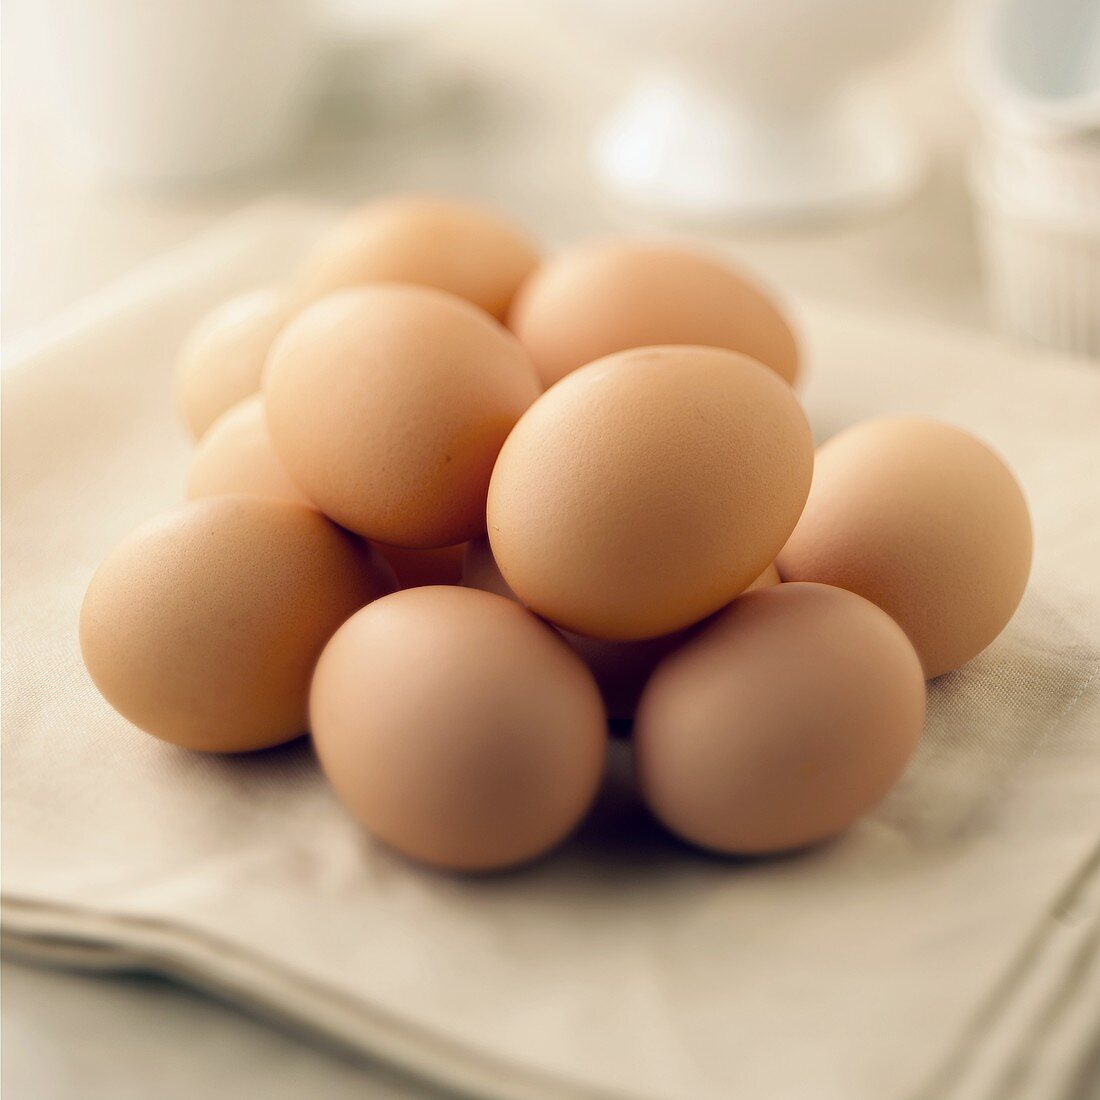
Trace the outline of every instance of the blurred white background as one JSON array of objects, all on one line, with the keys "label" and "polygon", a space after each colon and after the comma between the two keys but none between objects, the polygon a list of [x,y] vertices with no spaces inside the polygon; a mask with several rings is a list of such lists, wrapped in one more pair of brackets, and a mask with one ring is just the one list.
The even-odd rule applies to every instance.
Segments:
[{"label": "blurred white background", "polygon": [[[6,342],[45,322],[67,305],[246,204],[276,193],[347,203],[372,194],[405,189],[438,191],[482,199],[514,214],[550,243],[609,228],[664,229],[661,218],[642,217],[607,195],[594,178],[588,154],[592,134],[626,93],[648,56],[593,20],[585,0],[420,0],[406,5],[365,0],[332,0],[320,6],[325,26],[315,95],[297,142],[269,166],[204,183],[144,186],[93,179],[58,143],[58,125],[50,125],[50,81],[35,34],[35,15],[66,0],[8,0],[3,12],[4,312]],[[889,62],[878,83],[929,158],[928,171],[912,200],[878,213],[814,225],[734,231],[719,224],[707,230],[732,242],[738,254],[789,292],[827,295],[977,326],[984,318],[964,162],[975,128],[954,60],[953,10],[932,18],[929,30]],[[116,7],[128,0],[91,0]]]},{"label": "blurred white background", "polygon": [[[594,134],[651,58],[603,24],[585,0],[334,0],[318,5],[318,56],[281,62],[315,68],[314,92],[283,155],[220,179],[144,183],[97,178],[80,144],[126,109],[124,72],[102,102],[81,102],[79,72],[55,75],[35,23],[59,12],[84,19],[83,46],[93,49],[95,14],[188,8],[200,42],[203,11],[252,4],[247,0],[8,0],[3,9],[3,336],[6,348],[47,330],[53,318],[77,301],[248,204],[287,194],[342,205],[374,194],[413,189],[478,198],[509,212],[550,245],[608,229],[662,230],[670,227],[661,217],[639,214],[608,194],[595,180],[588,151]],[[15,1097],[148,1097],[151,1067],[158,1066],[157,1097],[209,1095],[429,1096],[423,1088],[359,1069],[325,1051],[162,984],[41,974],[9,964],[5,1002],[5,1079]],[[928,161],[912,196],[890,207],[829,220],[737,229],[721,223],[705,228],[789,295],[830,297],[868,308],[981,329],[987,324],[967,168],[978,129],[957,65],[957,9],[946,8],[878,74],[883,95]],[[284,96],[263,57],[250,61],[249,78],[268,89],[263,104]],[[278,127],[253,149],[242,148],[239,128],[228,141],[246,160],[284,137]],[[296,0],[277,0],[268,11],[296,14]],[[56,106],[60,91],[71,95],[68,118]],[[170,81],[170,75],[149,64],[147,79]],[[113,156],[125,160],[126,139],[117,136]],[[174,155],[175,144],[165,140],[160,168]],[[142,1053],[129,1061],[116,1057],[120,1048]],[[229,79],[211,62],[210,81]],[[816,34],[809,15],[804,35]]]}]

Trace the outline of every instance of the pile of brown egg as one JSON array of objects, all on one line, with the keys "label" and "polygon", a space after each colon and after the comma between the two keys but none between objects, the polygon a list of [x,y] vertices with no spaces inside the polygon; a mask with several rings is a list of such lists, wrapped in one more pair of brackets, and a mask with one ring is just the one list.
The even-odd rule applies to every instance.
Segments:
[{"label": "pile of brown egg", "polygon": [[493,214],[459,202],[409,198],[371,202],[334,228],[286,287],[243,295],[202,321],[180,354],[177,399],[197,444],[185,503],[132,533],[96,571],[79,626],[85,664],[104,697],[126,718],[155,737],[195,751],[259,750],[311,732],[325,775],[349,811],[384,843],[427,865],[468,870],[513,866],[543,854],[576,827],[593,800],[605,768],[609,717],[630,728],[639,792],[656,817],[682,839],[721,853],[767,853],[804,846],[837,834],[882,798],[905,768],[924,724],[925,681],[962,665],[989,644],[1007,623],[1024,592],[1032,555],[1029,511],[1014,476],[985,445],[956,427],[917,418],[863,422],[815,448],[795,391],[801,356],[790,326],[771,298],[716,256],[682,247],[619,241],[590,242],[543,260],[521,232]]}]

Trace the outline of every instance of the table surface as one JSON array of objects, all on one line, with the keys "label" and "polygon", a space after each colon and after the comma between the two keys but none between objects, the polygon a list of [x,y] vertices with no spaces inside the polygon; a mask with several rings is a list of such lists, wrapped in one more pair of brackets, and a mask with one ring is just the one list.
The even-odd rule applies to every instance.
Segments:
[{"label": "table surface", "polygon": [[[56,161],[35,108],[33,63],[19,49],[18,6],[5,7],[3,43],[4,270],[3,307],[5,347],[41,329],[67,306],[252,200],[280,192],[349,203],[366,194],[414,188],[476,196],[509,210],[551,241],[641,224],[600,195],[587,175],[583,140],[623,84],[628,72],[546,17],[546,7],[503,6],[484,0],[413,41],[362,42],[343,59],[303,141],[285,164],[258,177],[185,193],[119,192],[81,179]],[[235,1093],[242,1096],[428,1098],[440,1093],[157,979],[93,977],[37,970],[8,961],[3,968],[3,1084],[25,1100],[145,1100]],[[984,325],[980,279],[963,167],[975,127],[960,101],[945,30],[886,73],[884,86],[929,148],[930,172],[920,192],[902,207],[860,219],[770,232],[711,232],[731,244],[743,259],[783,289],[972,326]]]}]

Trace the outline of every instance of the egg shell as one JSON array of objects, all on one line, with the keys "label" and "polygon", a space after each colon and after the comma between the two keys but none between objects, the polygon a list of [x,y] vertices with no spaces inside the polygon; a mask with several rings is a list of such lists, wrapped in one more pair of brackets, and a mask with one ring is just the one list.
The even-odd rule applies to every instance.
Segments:
[{"label": "egg shell", "polygon": [[520,229],[494,213],[472,204],[434,198],[407,196],[369,202],[338,222],[307,258],[292,290],[301,305],[342,288],[376,282],[402,282],[438,288],[466,299],[501,320],[521,282],[538,263],[538,252]]},{"label": "egg shell", "polygon": [[202,319],[186,339],[178,357],[175,372],[175,393],[176,403],[193,438],[200,439],[218,417],[247,397],[259,391],[267,354],[275,338],[290,317],[289,307],[281,293],[270,289],[261,289],[234,297]]},{"label": "egg shell", "polygon": [[508,585],[536,612],[569,631],[612,640],[637,640],[672,633],[704,618],[729,602],[765,570],[794,528],[810,484],[813,450],[809,427],[791,389],[773,373],[747,357],[711,347],[640,348],[610,356],[569,375],[545,393],[523,416],[503,447],[494,471],[488,498],[488,532],[494,556]]},{"label": "egg shell", "polygon": [[263,382],[267,422],[277,454],[306,495],[338,523],[372,540],[405,547],[433,548],[453,545],[485,532],[485,496],[496,455],[515,421],[540,392],[534,370],[515,338],[485,313],[453,295],[421,287],[379,284],[340,292],[311,305],[288,326],[272,350]]},{"label": "egg shell", "polygon": [[812,487],[804,513],[777,561],[783,579],[826,582],[859,593],[887,611],[905,630],[916,647],[929,679],[957,668],[988,646],[1008,623],[1025,591],[1032,557],[1032,529],[1027,504],[1019,484],[1002,460],[980,441],[954,426],[926,419],[892,418],[864,422],[837,435],[818,450]]},{"label": "egg shell", "polygon": [[262,397],[257,393],[222,414],[200,440],[193,455],[186,490],[187,499],[230,494],[241,494],[286,500],[312,507],[312,503],[292,479],[273,448],[266,422]]},{"label": "egg shell", "polygon": [[723,853],[760,854],[799,848],[836,835],[879,802],[901,775],[920,737],[925,711],[925,688],[919,659],[902,630],[879,607],[845,590],[817,584],[786,583],[741,596],[658,666],[643,693],[634,726],[635,761],[641,793],[654,814],[675,834],[698,846]]},{"label": "egg shell", "polygon": [[581,366],[614,352],[641,346],[687,344],[721,347],[755,357],[793,385],[799,374],[800,353],[790,324],[767,294],[716,256],[673,245],[613,241],[585,243],[560,253],[539,267],[520,289],[509,315],[509,325],[530,353],[547,387]]},{"label": "egg shell", "polygon": [[111,552],[93,576],[80,613],[80,642],[85,664],[97,688],[117,711],[146,732],[182,747],[213,752],[234,752],[264,748],[293,738],[306,731],[309,681],[317,658],[332,633],[354,610],[393,589],[392,573],[371,550],[312,509],[288,502],[244,496],[218,496],[186,503],[140,527]]},{"label": "egg shell", "polygon": [[381,543],[374,543],[375,548],[393,569],[400,587],[409,588],[430,585],[456,585],[461,584],[464,555],[467,543],[433,549],[421,550],[396,547]]},{"label": "egg shell", "polygon": [[603,773],[606,747],[605,717],[596,685],[587,669],[552,630],[514,602],[487,593],[457,587],[420,587],[381,599],[350,619],[335,635],[319,660],[310,700],[315,746],[326,776],[350,812],[380,840],[417,861],[451,870],[476,871],[506,868],[536,858],[560,842],[578,823],[592,801]]},{"label": "egg shell", "polygon": [[[213,495],[242,494],[288,500],[314,507],[290,477],[271,443],[260,395],[254,395],[222,415],[200,441],[192,460],[187,489],[189,500]],[[374,543],[374,548],[393,570],[396,585],[403,588],[427,585],[460,583],[465,543],[436,549],[419,550]]]},{"label": "egg shell", "polygon": [[777,569],[773,561],[765,569],[743,592],[753,591],[774,586],[782,582]]},{"label": "egg shell", "polygon": [[[641,641],[617,642],[588,637],[562,630],[561,635],[588,666],[599,686],[609,718],[627,722],[633,719],[638,699],[648,677],[661,659],[681,643],[686,634],[679,632]],[[462,572],[462,584],[519,601],[503,578],[496,564],[487,538],[480,538],[467,543]],[[778,573],[773,563],[749,586],[749,590],[780,583]]]}]

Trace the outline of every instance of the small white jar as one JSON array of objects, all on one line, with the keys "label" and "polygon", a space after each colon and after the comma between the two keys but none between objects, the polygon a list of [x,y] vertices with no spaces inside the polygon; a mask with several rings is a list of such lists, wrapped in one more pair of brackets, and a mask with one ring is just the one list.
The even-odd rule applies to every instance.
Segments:
[{"label": "small white jar", "polygon": [[968,44],[971,73],[986,128],[986,139],[972,166],[971,183],[977,211],[991,320],[1000,331],[1072,353],[1100,357],[1100,18],[1077,0],[984,0],[977,10]]}]

